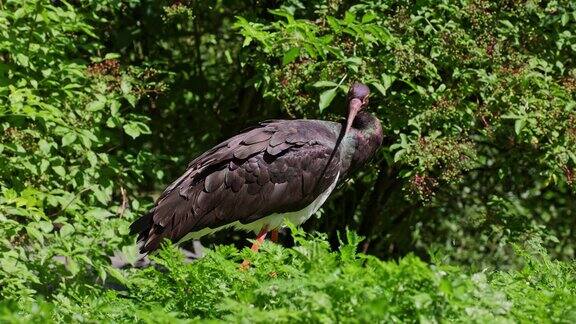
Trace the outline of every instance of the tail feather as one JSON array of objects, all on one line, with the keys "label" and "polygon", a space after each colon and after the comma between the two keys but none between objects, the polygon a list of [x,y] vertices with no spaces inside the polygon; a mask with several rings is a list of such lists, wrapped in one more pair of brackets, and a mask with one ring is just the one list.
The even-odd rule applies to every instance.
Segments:
[{"label": "tail feather", "polygon": [[138,234],[138,238],[137,240],[139,247],[140,253],[147,254],[157,249],[163,237],[164,228],[159,225],[155,225],[153,220],[154,212],[154,208],[151,211],[139,218],[130,225],[130,235]]}]

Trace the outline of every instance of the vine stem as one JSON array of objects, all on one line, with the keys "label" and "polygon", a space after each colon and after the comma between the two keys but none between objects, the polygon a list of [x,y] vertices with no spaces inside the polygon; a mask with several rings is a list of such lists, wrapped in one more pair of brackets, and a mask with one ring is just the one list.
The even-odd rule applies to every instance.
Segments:
[{"label": "vine stem", "polygon": [[49,216],[55,216],[60,214],[64,212],[79,196],[85,192],[93,189],[90,187],[83,189],[74,195],[74,197],[59,211]]}]

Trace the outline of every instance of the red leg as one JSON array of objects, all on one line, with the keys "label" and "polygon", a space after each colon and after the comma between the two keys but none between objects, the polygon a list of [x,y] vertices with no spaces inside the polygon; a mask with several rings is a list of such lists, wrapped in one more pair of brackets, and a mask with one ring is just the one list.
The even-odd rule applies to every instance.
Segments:
[{"label": "red leg", "polygon": [[[268,233],[268,229],[265,225],[260,231],[256,238],[256,240],[253,244],[251,248],[252,251],[257,252],[265,239]],[[245,269],[244,270],[248,268],[250,264],[249,260],[245,259],[242,263],[241,265],[241,269]]]},{"label": "red leg", "polygon": [[273,229],[271,232],[271,238],[270,238],[272,242],[277,243],[278,241],[278,229]]},{"label": "red leg", "polygon": [[256,240],[251,247],[252,251],[257,252],[265,239],[268,233],[268,231],[267,226],[264,226],[261,230],[257,236]]}]

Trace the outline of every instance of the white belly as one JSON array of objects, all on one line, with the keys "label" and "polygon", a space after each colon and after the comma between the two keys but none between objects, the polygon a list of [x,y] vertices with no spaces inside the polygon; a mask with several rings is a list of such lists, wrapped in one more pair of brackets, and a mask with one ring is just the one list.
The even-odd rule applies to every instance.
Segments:
[{"label": "white belly", "polygon": [[213,233],[223,229],[233,227],[242,230],[251,231],[258,233],[265,225],[270,230],[277,228],[283,225],[284,221],[287,220],[296,225],[302,224],[318,211],[318,209],[322,206],[336,186],[340,174],[338,173],[333,183],[310,204],[301,210],[297,211],[277,214],[275,213],[257,220],[255,222],[244,224],[238,221],[213,229],[209,228],[206,228],[199,231],[189,233],[178,242],[179,243],[192,239],[197,239],[207,234]]}]

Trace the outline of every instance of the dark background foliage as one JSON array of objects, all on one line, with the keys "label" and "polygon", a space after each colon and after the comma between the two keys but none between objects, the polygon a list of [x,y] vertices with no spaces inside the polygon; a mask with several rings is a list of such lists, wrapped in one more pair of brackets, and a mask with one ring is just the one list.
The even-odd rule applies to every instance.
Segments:
[{"label": "dark background foliage", "polygon": [[[49,299],[81,301],[80,286],[113,279],[119,284],[126,278],[110,265],[109,256],[119,251],[135,263],[134,238],[128,235],[128,224],[150,207],[155,197],[200,153],[257,121],[276,118],[342,119],[347,85],[356,80],[369,84],[373,93],[369,107],[382,121],[387,138],[373,162],[341,186],[316,217],[304,224],[305,231],[322,231],[333,249],[337,249],[347,228],[365,237],[358,250],[385,260],[398,260],[411,253],[423,260],[465,267],[461,271],[520,269],[527,263],[512,247],[517,246],[568,262],[573,259],[576,222],[576,5],[571,1],[409,1],[391,0],[341,1],[183,1],[121,0],[88,1],[0,0],[0,295],[11,300]],[[232,243],[241,248],[251,235],[227,232],[202,241],[206,245]],[[283,241],[288,247],[293,239],[286,230]]]}]

